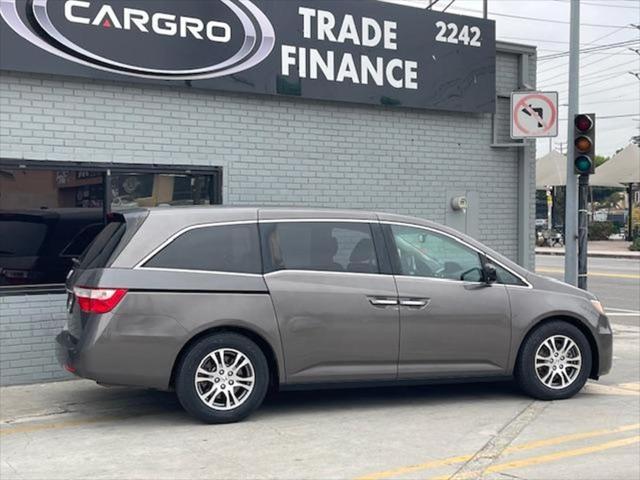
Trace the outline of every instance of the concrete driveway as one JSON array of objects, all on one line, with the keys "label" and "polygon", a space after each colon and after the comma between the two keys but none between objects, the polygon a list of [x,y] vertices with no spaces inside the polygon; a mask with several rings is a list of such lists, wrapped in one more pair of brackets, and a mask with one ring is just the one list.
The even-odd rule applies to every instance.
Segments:
[{"label": "concrete driveway", "polygon": [[503,383],[281,393],[271,396],[257,413],[244,423],[216,426],[199,424],[184,413],[173,394],[132,389],[100,387],[86,380],[1,388],[0,459],[2,479],[148,478],[185,479],[216,478],[222,479],[251,478],[323,479],[328,478],[456,478],[599,479],[640,479],[640,418],[639,327],[622,324],[616,327],[615,364],[613,372],[569,401],[537,402],[523,396],[509,383]]},{"label": "concrete driveway", "polygon": [[[639,263],[622,260],[592,259],[590,267],[590,289],[603,300],[615,327],[613,372],[597,382],[591,382],[573,399],[555,402],[537,402],[521,395],[509,382],[500,383],[278,393],[268,398],[263,407],[246,421],[238,424],[214,426],[199,424],[184,413],[173,394],[125,388],[105,388],[83,380],[0,389],[0,476],[2,480],[111,478],[144,479],[345,479],[512,479],[640,480],[640,313],[637,293],[640,287]],[[538,256],[538,270],[547,275],[562,277],[562,258]]]}]

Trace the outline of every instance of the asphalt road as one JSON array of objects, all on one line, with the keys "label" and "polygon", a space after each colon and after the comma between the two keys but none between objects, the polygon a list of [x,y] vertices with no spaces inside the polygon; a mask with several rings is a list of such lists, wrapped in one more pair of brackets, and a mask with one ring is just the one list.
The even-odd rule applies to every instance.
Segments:
[{"label": "asphalt road", "polygon": [[[265,479],[420,479],[639,480],[640,472],[640,318],[636,315],[612,316],[615,334],[613,371],[596,382],[590,382],[574,399],[544,403],[524,396],[509,382],[477,384],[274,393],[248,421],[229,425],[202,425],[185,414],[173,394],[125,388],[103,388],[85,380],[0,389],[0,479],[5,480],[32,479]],[[610,309],[638,310],[636,266],[624,261],[594,260],[591,271],[608,275],[593,276],[591,287]],[[539,269],[557,278],[562,258],[538,258]]]},{"label": "asphalt road", "polygon": [[[612,320],[621,324],[640,325],[640,260],[597,258],[588,258],[588,289],[600,299]],[[563,280],[564,256],[536,255],[536,271],[540,274]]]}]

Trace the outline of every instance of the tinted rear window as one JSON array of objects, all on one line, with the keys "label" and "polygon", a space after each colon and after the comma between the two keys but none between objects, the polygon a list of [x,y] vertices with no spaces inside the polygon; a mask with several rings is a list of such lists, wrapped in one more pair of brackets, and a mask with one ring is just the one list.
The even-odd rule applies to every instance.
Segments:
[{"label": "tinted rear window", "polygon": [[95,223],[84,228],[73,238],[60,254],[61,256],[78,257],[82,255],[83,253],[104,227],[104,224],[100,223]]},{"label": "tinted rear window", "polygon": [[257,224],[241,224],[196,228],[183,233],[144,264],[144,267],[197,270],[261,274],[261,265]]},{"label": "tinted rear window", "polygon": [[121,218],[117,221],[113,221],[107,224],[95,238],[86,250],[80,260],[78,268],[81,269],[102,268],[106,267],[109,259],[115,250],[126,231],[126,224]]},{"label": "tinted rear window", "polygon": [[283,269],[367,273],[379,273],[377,259],[370,226],[366,223],[346,222],[282,222],[284,223],[263,224],[264,251],[268,253],[268,263],[265,270],[269,272]]}]

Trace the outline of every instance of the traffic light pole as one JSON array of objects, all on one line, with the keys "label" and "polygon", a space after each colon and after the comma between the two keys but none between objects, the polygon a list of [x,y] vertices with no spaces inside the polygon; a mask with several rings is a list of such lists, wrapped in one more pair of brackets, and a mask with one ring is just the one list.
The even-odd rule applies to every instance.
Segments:
[{"label": "traffic light pole", "polygon": [[572,120],[578,111],[579,93],[579,41],[580,7],[579,0],[571,0],[569,74],[569,84],[567,140],[567,164],[565,210],[565,270],[564,274],[565,282],[575,286],[577,282],[577,239],[578,235],[577,228],[577,203],[578,197],[576,176],[574,170],[574,157],[575,149],[572,140],[574,127]]},{"label": "traffic light pole", "polygon": [[588,198],[589,174],[580,174],[579,179],[578,232],[578,248],[578,287],[587,291],[587,283],[588,259],[587,255],[588,235]]}]

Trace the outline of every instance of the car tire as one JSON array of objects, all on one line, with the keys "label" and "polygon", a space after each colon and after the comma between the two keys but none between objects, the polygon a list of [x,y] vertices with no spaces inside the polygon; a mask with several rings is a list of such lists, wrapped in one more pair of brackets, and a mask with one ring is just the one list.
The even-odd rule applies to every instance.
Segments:
[{"label": "car tire", "polygon": [[258,345],[243,335],[225,332],[210,335],[199,340],[190,347],[180,362],[176,375],[175,387],[178,398],[182,406],[188,413],[204,422],[213,424],[237,422],[245,418],[261,405],[269,386],[269,367],[264,354]]},{"label": "car tire", "polygon": [[544,400],[554,400],[570,398],[581,390],[589,377],[592,365],[592,354],[589,342],[585,336],[578,328],[571,324],[563,321],[551,321],[541,325],[529,334],[522,345],[515,369],[516,380],[521,389],[527,394],[537,399]]}]

